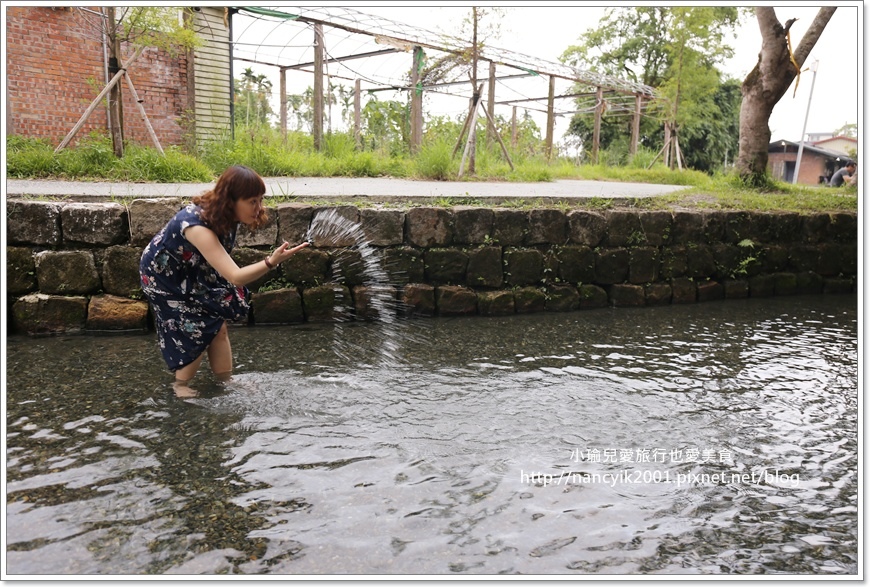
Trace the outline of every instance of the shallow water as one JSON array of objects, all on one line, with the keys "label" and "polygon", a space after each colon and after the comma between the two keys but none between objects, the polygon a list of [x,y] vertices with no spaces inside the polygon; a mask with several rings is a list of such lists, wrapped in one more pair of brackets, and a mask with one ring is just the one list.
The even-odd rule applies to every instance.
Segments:
[{"label": "shallow water", "polygon": [[222,388],[203,370],[193,384],[201,396],[185,401],[174,397],[153,336],[9,338],[7,348],[7,574],[273,573],[278,574],[856,574],[858,570],[858,305],[855,296],[812,296],[634,309],[627,308],[495,318],[421,319],[405,323],[386,353],[379,344],[384,326],[376,323],[233,329],[231,335],[237,371],[234,381]]}]

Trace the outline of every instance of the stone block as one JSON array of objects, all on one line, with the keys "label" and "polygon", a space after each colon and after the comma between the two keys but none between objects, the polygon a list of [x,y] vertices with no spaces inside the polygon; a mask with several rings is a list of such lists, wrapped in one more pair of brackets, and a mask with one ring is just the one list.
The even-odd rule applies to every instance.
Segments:
[{"label": "stone block", "polygon": [[833,243],[824,243],[818,245],[819,257],[818,267],[814,270],[824,277],[831,277],[838,276],[842,271],[842,253],[839,247]]},{"label": "stone block", "polygon": [[13,296],[18,296],[33,292],[37,289],[36,267],[32,250],[28,247],[6,246],[6,290],[8,295]]},{"label": "stone block", "polygon": [[710,248],[714,263],[715,269],[711,277],[718,280],[723,280],[733,278],[741,273],[742,249],[735,245],[719,243],[711,245]]},{"label": "stone block", "polygon": [[765,237],[772,243],[796,243],[803,241],[803,230],[804,226],[802,216],[795,212],[768,213],[770,219],[769,230]]},{"label": "stone block", "polygon": [[828,240],[831,223],[831,214],[826,213],[814,213],[803,217],[803,222],[802,241],[806,243],[813,244],[820,242],[824,242]]},{"label": "stone block", "polygon": [[42,293],[35,293],[19,298],[13,305],[13,327],[14,331],[35,335],[74,333],[80,332],[84,329],[87,315],[88,299],[82,296],[55,296]]},{"label": "stone block", "polygon": [[516,286],[524,286],[534,284],[540,282],[543,277],[543,256],[541,252],[535,249],[509,248],[503,252],[505,271],[505,279],[506,283]]},{"label": "stone block", "polygon": [[482,316],[502,316],[513,315],[516,311],[514,296],[512,291],[499,291],[479,292],[477,305],[478,309],[478,314]]},{"label": "stone block", "polygon": [[749,297],[749,282],[745,279],[727,279],[722,282],[724,293],[724,297],[727,299],[743,299]]},{"label": "stone block", "polygon": [[8,244],[39,245],[53,247],[61,244],[61,205],[56,203],[25,200],[9,200],[6,205],[7,239]]},{"label": "stone block", "polygon": [[284,288],[263,292],[253,293],[251,297],[251,306],[254,324],[285,324],[300,323],[305,321],[305,314],[303,310],[302,297],[296,288]]},{"label": "stone block", "polygon": [[693,211],[674,211],[672,217],[671,242],[675,244],[684,244],[705,242],[705,218],[704,213]]},{"label": "stone block", "polygon": [[406,315],[434,316],[436,307],[435,296],[435,288],[429,284],[417,283],[412,283],[404,286],[401,295],[401,303],[406,309]]},{"label": "stone block", "polygon": [[330,257],[326,251],[309,248],[303,248],[280,265],[279,274],[285,282],[297,285],[310,285],[324,282],[329,272]]},{"label": "stone block", "polygon": [[797,294],[821,294],[824,289],[824,278],[817,273],[809,271],[796,273]]},{"label": "stone block", "polygon": [[[256,229],[252,229],[242,223],[237,231],[236,246],[243,247],[266,247],[272,250],[277,245],[278,229],[278,222],[276,210],[270,207],[267,211],[267,220],[264,225]],[[291,244],[295,245],[300,243],[296,242]]]},{"label": "stone block", "polygon": [[560,210],[542,208],[529,211],[528,216],[529,227],[525,237],[524,243],[530,246],[534,245],[547,244],[561,245],[566,243],[568,239],[568,222],[565,213]]},{"label": "stone block", "polygon": [[130,233],[127,210],[123,205],[116,203],[74,203],[64,205],[61,211],[61,220],[63,240],[67,243],[107,246],[128,242],[130,238]]},{"label": "stone block", "polygon": [[[722,243],[726,233],[726,226],[728,222],[728,218],[725,211],[707,211],[703,213],[703,241],[710,243]],[[734,240],[732,244],[737,243]]]},{"label": "stone block", "polygon": [[614,210],[609,210],[605,215],[607,222],[607,230],[603,245],[612,247],[635,246],[643,245],[647,244],[647,238],[643,230],[638,212],[633,210],[627,210],[618,209]]},{"label": "stone block", "polygon": [[628,281],[633,284],[641,284],[654,282],[658,279],[659,259],[659,248],[648,246],[643,247],[633,247],[629,249],[629,262]]},{"label": "stone block", "polygon": [[813,244],[793,246],[790,250],[789,263],[789,267],[797,272],[814,271],[818,270],[819,260],[819,250],[817,245]]},{"label": "stone block", "polygon": [[697,298],[699,302],[705,302],[724,299],[725,295],[724,290],[724,286],[719,282],[712,280],[708,280],[697,283]]},{"label": "stone block", "polygon": [[614,284],[609,287],[608,294],[611,305],[618,307],[637,307],[646,305],[646,297],[644,287],[639,285],[629,284]]},{"label": "stone block", "polygon": [[668,244],[672,241],[671,235],[673,228],[673,217],[671,212],[663,210],[643,210],[638,212],[642,231],[645,236],[646,244],[652,246],[656,247]]},{"label": "stone block", "polygon": [[453,218],[451,212],[443,208],[429,207],[410,208],[406,213],[406,221],[405,232],[409,243],[415,246],[427,248],[450,245],[453,241]]},{"label": "stone block", "polygon": [[460,249],[450,248],[432,248],[423,252],[426,281],[434,285],[449,284],[460,284],[465,282],[466,270],[469,262],[468,255]]},{"label": "stone block", "polygon": [[473,249],[468,252],[468,263],[466,273],[466,283],[473,287],[497,288],[502,286],[504,279],[504,270],[501,247],[493,246],[484,246]]},{"label": "stone block", "polygon": [[558,274],[560,279],[565,282],[575,284],[591,282],[595,280],[595,255],[592,249],[587,246],[579,245],[568,245],[557,250],[558,268]]},{"label": "stone block", "polygon": [[[752,224],[750,218],[750,212],[746,211],[734,211],[730,210],[721,212],[724,221],[722,238],[723,242],[736,244],[745,239],[750,239],[757,242],[760,242],[759,236],[754,234]],[[712,234],[708,234],[708,242],[716,242]]]},{"label": "stone block", "polygon": [[422,253],[409,247],[401,247],[399,248],[392,248],[384,250],[384,268],[391,283],[398,284],[419,283],[424,281],[425,270]]},{"label": "stone block", "polygon": [[854,284],[853,280],[848,278],[841,278],[825,278],[824,282],[823,293],[826,294],[848,294],[852,293]]},{"label": "stone block", "polygon": [[405,212],[400,210],[361,208],[360,213],[360,222],[364,235],[370,245],[374,246],[383,247],[403,244],[404,238]]},{"label": "stone block", "polygon": [[705,279],[715,274],[716,270],[716,263],[710,246],[705,244],[691,244],[686,246],[686,258],[687,262],[686,275],[696,279]]},{"label": "stone block", "polygon": [[[244,247],[237,247],[232,250],[231,257],[239,267],[242,267],[256,263],[262,263],[263,260],[270,252]],[[283,263],[279,269],[267,272],[261,277],[247,284],[250,291],[257,291],[265,285],[273,281],[281,279]]]},{"label": "stone block", "polygon": [[88,305],[86,325],[86,330],[97,331],[128,331],[133,330],[148,331],[148,317],[149,307],[147,302],[111,295],[99,295],[91,297]]},{"label": "stone block", "polygon": [[858,271],[858,248],[856,244],[842,244],[840,245],[835,245],[839,247],[841,260],[840,265],[841,270],[844,275],[856,276]]},{"label": "stone block", "polygon": [[343,206],[317,207],[314,210],[308,235],[312,238],[315,247],[322,248],[334,248],[351,247],[363,243],[367,240],[359,222],[360,218],[359,208],[353,206],[345,205]]},{"label": "stone block", "polygon": [[148,198],[146,199],[134,199],[129,205],[129,225],[132,245],[143,247],[149,243],[183,206],[182,198]]},{"label": "stone block", "polygon": [[599,245],[605,237],[607,230],[607,220],[603,214],[597,212],[582,210],[575,210],[567,213],[569,236],[571,242],[590,247],[595,247]]},{"label": "stone block", "polygon": [[461,244],[484,244],[493,240],[493,229],[495,214],[493,209],[467,206],[457,206],[452,209],[454,224],[454,243]]},{"label": "stone block", "polygon": [[749,291],[750,297],[769,297],[775,295],[775,279],[773,275],[765,274],[763,275],[757,275],[749,278]]},{"label": "stone block", "polygon": [[102,270],[102,288],[106,293],[127,298],[142,297],[139,269],[139,264],[143,249],[122,245],[116,245],[106,249],[103,259]]},{"label": "stone block", "polygon": [[435,288],[435,299],[438,316],[448,316],[471,315],[477,313],[477,294],[472,290],[466,287],[454,285],[444,285]]},{"label": "stone block", "polygon": [[658,282],[656,283],[651,283],[644,286],[644,293],[647,306],[653,306],[670,305],[672,298],[672,289],[671,285],[667,283]]},{"label": "stone block", "polygon": [[543,312],[546,307],[546,296],[544,291],[535,287],[522,287],[514,290],[515,309],[517,313],[530,313]]},{"label": "stone block", "polygon": [[858,225],[856,213],[842,212],[831,214],[830,234],[834,241],[841,242],[856,242],[858,237]]},{"label": "stone block", "polygon": [[672,304],[696,303],[697,299],[697,288],[695,282],[689,278],[685,277],[672,278],[670,282],[672,293]]},{"label": "stone block", "polygon": [[660,255],[661,255],[660,277],[664,280],[685,276],[688,268],[687,249],[687,245],[675,245],[671,246],[662,247]]},{"label": "stone block", "polygon": [[495,209],[493,220],[493,240],[498,244],[504,247],[511,246],[519,246],[523,244],[525,236],[529,228],[529,224],[528,213],[519,210],[507,209]]},{"label": "stone block", "polygon": [[580,306],[580,295],[576,287],[569,285],[554,285],[547,288],[545,304],[545,310],[553,312],[564,312],[577,310]]},{"label": "stone block", "polygon": [[793,295],[798,293],[798,286],[796,274],[787,272],[779,272],[774,274],[774,292],[776,296],[789,295]]},{"label": "stone block", "polygon": [[352,297],[348,287],[337,284],[325,284],[304,289],[302,293],[303,308],[306,320],[310,322],[343,322],[351,319],[353,307]]},{"label": "stone block", "polygon": [[608,293],[602,288],[592,284],[583,284],[578,287],[579,299],[579,309],[586,309],[602,308],[608,305]]},{"label": "stone block", "polygon": [[278,204],[275,208],[278,226],[278,237],[277,242],[282,242],[286,241],[292,244],[299,244],[307,238],[314,211],[314,207],[310,205],[298,203],[285,203],[283,204]]},{"label": "stone block", "polygon": [[595,271],[595,283],[606,285],[623,282],[627,279],[629,262],[629,251],[624,248],[610,248],[596,250]]},{"label": "stone block", "polygon": [[353,297],[355,314],[356,319],[369,321],[382,320],[389,320],[401,312],[397,298],[397,290],[392,286],[378,284],[380,285],[357,285],[351,289]]},{"label": "stone block", "polygon": [[37,280],[40,292],[46,294],[75,295],[92,293],[100,289],[101,283],[96,267],[93,253],[89,251],[43,251],[35,254]]},{"label": "stone block", "polygon": [[[374,279],[374,275],[369,275],[370,271],[363,258],[361,251],[357,249],[338,249],[329,253],[330,259],[330,267],[329,280],[335,282],[344,284],[350,287],[363,284]],[[368,260],[375,265],[374,270],[380,265],[375,258]]]}]

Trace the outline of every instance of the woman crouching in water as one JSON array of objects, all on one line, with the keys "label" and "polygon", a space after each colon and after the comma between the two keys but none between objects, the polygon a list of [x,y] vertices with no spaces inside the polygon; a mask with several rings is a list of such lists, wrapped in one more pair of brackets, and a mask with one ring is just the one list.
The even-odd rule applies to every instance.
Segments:
[{"label": "woman crouching in water", "polygon": [[180,396],[196,395],[186,384],[195,376],[205,353],[216,377],[223,382],[229,379],[233,368],[227,321],[236,321],[245,317],[249,310],[246,285],[262,277],[309,243],[291,247],[286,241],[261,261],[240,268],[229,255],[234,246],[238,226],[241,222],[253,229],[263,226],[267,219],[263,203],[265,184],[259,174],[244,166],[231,166],[221,175],[213,189],[192,199],[192,203],[177,213],[151,241],[139,261],[142,289],[155,314],[159,348],[170,370],[175,372],[175,392]]}]

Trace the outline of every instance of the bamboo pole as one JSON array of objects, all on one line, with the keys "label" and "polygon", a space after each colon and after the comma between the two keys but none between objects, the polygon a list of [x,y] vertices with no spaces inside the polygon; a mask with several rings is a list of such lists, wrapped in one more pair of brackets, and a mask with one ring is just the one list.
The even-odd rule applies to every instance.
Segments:
[{"label": "bamboo pole", "polygon": [[547,159],[550,160],[552,154],[554,135],[555,118],[554,111],[555,77],[551,75],[549,79],[549,86],[547,112],[547,119],[546,140],[545,147]]},{"label": "bamboo pole", "polygon": [[322,24],[316,23],[314,27],[315,40],[314,57],[313,110],[313,141],[315,150],[319,152],[322,148],[323,130],[324,97],[323,92],[323,56],[324,52],[323,29]]},{"label": "bamboo pole", "polygon": [[92,102],[85,112],[73,128],[57,147],[54,152],[56,153],[65,148],[81,128],[102,100],[115,84],[116,85],[125,72],[140,55],[144,51],[145,47],[141,46],[136,51],[123,68],[121,68]]},{"label": "bamboo pole", "polygon": [[361,132],[361,81],[358,77],[355,81],[354,90],[354,133],[355,143],[358,149],[362,147]]},{"label": "bamboo pole", "polygon": [[125,70],[124,77],[126,80],[130,91],[139,112],[142,117],[148,133],[157,150],[165,157],[165,154],[143,106],[142,102],[137,93],[130,77]]},{"label": "bamboo pole", "polygon": [[480,94],[478,94],[478,98],[475,102],[470,120],[469,130],[465,148],[460,164],[458,175],[458,179],[462,177],[464,170],[465,161],[473,147],[473,140],[475,135],[474,130],[479,109],[480,101]]},{"label": "bamboo pole", "polygon": [[489,112],[485,108],[484,112],[486,115],[488,122],[488,128],[491,129],[492,133],[495,137],[500,145],[503,153],[512,171],[514,170],[514,166],[511,159],[507,149],[504,143],[501,138],[494,121]]}]

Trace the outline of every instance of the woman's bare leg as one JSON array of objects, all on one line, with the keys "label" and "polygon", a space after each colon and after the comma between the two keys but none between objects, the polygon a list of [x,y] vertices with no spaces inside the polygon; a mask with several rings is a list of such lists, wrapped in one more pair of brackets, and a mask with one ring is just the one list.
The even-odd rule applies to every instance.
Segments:
[{"label": "woman's bare leg", "polygon": [[175,380],[173,387],[177,397],[183,398],[190,397],[194,397],[198,394],[189,387],[188,383],[195,375],[202,361],[202,354],[198,358],[191,363],[175,371]]},{"label": "woman's bare leg", "polygon": [[231,346],[229,341],[227,324],[225,321],[222,327],[207,349],[210,367],[213,372],[220,381],[226,381],[230,379],[233,367]]}]

